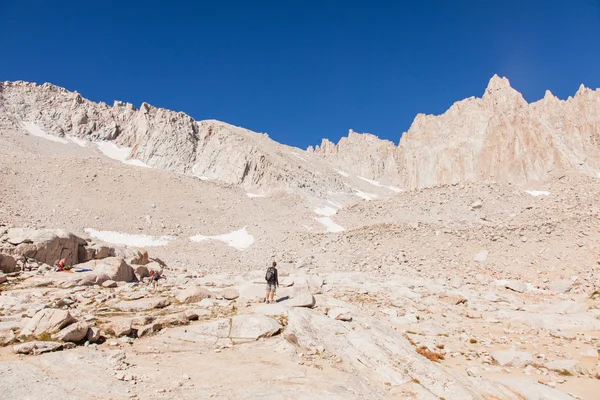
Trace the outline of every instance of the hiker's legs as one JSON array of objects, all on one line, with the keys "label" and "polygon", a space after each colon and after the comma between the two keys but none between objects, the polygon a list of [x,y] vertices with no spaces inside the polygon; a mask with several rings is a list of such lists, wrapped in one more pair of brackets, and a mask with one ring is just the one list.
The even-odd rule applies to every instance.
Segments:
[{"label": "hiker's legs", "polygon": [[268,303],[269,301],[269,295],[270,293],[267,288],[267,291],[265,295],[265,303]]},{"label": "hiker's legs", "polygon": [[274,300],[275,291],[274,288],[273,288],[270,293],[270,301],[273,302]]}]

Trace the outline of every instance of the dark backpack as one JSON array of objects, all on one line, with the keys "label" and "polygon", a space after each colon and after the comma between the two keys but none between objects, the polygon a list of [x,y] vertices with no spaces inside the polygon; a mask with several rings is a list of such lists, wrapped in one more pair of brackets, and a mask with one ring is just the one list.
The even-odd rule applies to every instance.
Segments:
[{"label": "dark backpack", "polygon": [[274,268],[273,267],[269,267],[267,271],[265,276],[265,280],[269,283],[271,283],[275,281],[276,273]]}]

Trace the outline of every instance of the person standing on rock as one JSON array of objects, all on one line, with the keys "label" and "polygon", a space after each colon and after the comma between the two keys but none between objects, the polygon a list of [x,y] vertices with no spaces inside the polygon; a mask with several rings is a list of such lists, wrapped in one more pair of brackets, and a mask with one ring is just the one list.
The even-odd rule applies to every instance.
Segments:
[{"label": "person standing on rock", "polygon": [[278,278],[277,263],[273,262],[271,267],[268,268],[266,274],[265,278],[267,286],[266,290],[265,303],[275,303],[274,297],[276,289],[279,285]]}]

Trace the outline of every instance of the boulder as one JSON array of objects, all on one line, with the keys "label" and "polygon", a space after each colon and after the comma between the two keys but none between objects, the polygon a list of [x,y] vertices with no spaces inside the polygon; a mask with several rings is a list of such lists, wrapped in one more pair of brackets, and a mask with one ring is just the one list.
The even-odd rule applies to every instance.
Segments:
[{"label": "boulder", "polygon": [[556,360],[554,361],[545,362],[544,367],[550,370],[557,372],[561,375],[568,376],[586,375],[588,372],[582,365],[578,360]]},{"label": "boulder", "polygon": [[105,282],[111,280],[107,274],[99,272],[83,272],[71,275],[67,281],[63,285],[63,287],[84,286],[102,285]]},{"label": "boulder", "polygon": [[91,343],[95,343],[99,341],[101,337],[101,332],[100,328],[92,327],[87,331],[86,340],[87,341]]},{"label": "boulder", "polygon": [[231,328],[229,336],[234,342],[253,341],[262,338],[270,337],[280,332],[281,328],[282,328],[279,322],[272,318],[261,315],[256,315],[246,314],[236,316],[231,319]]},{"label": "boulder", "polygon": [[221,295],[224,299],[229,300],[234,300],[238,298],[239,296],[239,292],[233,288],[225,288],[221,293]]},{"label": "boulder", "polygon": [[79,342],[83,340],[87,336],[89,327],[87,323],[83,322],[77,322],[68,326],[52,336],[53,339],[65,342]]},{"label": "boulder", "polygon": [[13,346],[13,351],[18,354],[40,354],[53,351],[59,350],[63,348],[63,343],[58,342],[44,341],[33,341],[31,342],[27,342],[17,345]]},{"label": "boulder", "polygon": [[505,287],[506,288],[512,290],[516,292],[521,293],[527,292],[528,288],[527,284],[523,282],[517,281],[506,281],[504,285]]},{"label": "boulder", "polygon": [[103,287],[108,288],[116,288],[118,283],[112,280],[108,280],[102,283],[102,285]]},{"label": "boulder", "polygon": [[8,255],[19,256],[24,256],[35,259],[39,262],[53,265],[56,260],[65,259],[67,265],[74,265],[78,263],[79,250],[79,246],[88,244],[85,240],[66,231],[58,229],[54,230],[45,229],[15,228],[9,228],[0,238],[0,252]]},{"label": "boulder", "polygon": [[155,298],[145,298],[137,300],[129,301],[122,301],[116,304],[115,307],[123,311],[134,312],[146,311],[158,308],[163,308],[168,306],[171,304],[168,298],[160,297]]},{"label": "boulder", "polygon": [[149,263],[149,258],[148,253],[145,249],[132,247],[116,247],[114,250],[115,257],[121,258],[125,260],[128,264],[145,265]]},{"label": "boulder", "polygon": [[117,281],[122,281],[129,282],[134,280],[135,276],[132,267],[125,262],[122,258],[114,257],[110,257],[105,259],[88,261],[88,262],[76,265],[76,268],[87,269],[93,270],[93,272],[107,275],[110,280]]},{"label": "boulder", "polygon": [[508,350],[499,350],[491,352],[491,356],[493,360],[497,362],[498,365],[503,366],[517,367],[520,368],[524,367],[527,365],[533,364],[534,360],[531,354],[526,352],[520,352],[513,349]]},{"label": "boulder", "polygon": [[132,264],[131,266],[134,272],[135,277],[138,281],[142,281],[145,278],[151,276],[151,274],[148,269],[145,265],[140,265]]},{"label": "boulder", "polygon": [[569,292],[572,288],[574,283],[570,280],[561,280],[551,283],[548,287],[548,289],[555,292],[560,293],[565,293]]},{"label": "boulder", "polygon": [[311,308],[315,306],[316,301],[313,295],[309,292],[300,292],[293,297],[289,302],[289,306],[294,307],[307,307]]},{"label": "boulder", "polygon": [[148,335],[159,331],[163,328],[162,324],[158,322],[156,322],[140,327],[137,332],[137,337],[143,337]]},{"label": "boulder", "polygon": [[132,319],[122,319],[115,321],[111,322],[106,328],[103,328],[105,332],[116,337],[126,336],[130,334],[132,330]]},{"label": "boulder", "polygon": [[351,312],[347,309],[343,308],[334,308],[329,310],[328,309],[327,315],[331,318],[336,320],[345,321],[352,321],[352,316]]},{"label": "boulder", "polygon": [[177,300],[182,303],[195,303],[207,298],[212,298],[212,293],[208,289],[198,286],[194,285],[190,285],[185,289],[177,294],[176,297]]},{"label": "boulder", "polygon": [[32,335],[37,336],[46,333],[52,334],[77,321],[67,310],[53,309],[42,309],[35,314],[34,316],[21,331],[21,335],[24,336]]},{"label": "boulder", "polygon": [[152,261],[145,265],[150,275],[155,272],[162,274],[163,272],[163,267],[159,262],[155,261]]},{"label": "boulder", "polygon": [[0,271],[6,273],[11,273],[16,271],[17,269],[16,265],[16,261],[14,257],[9,255],[4,254],[0,254]]},{"label": "boulder", "polygon": [[6,346],[16,341],[17,338],[15,334],[12,329],[0,329],[0,346]]}]

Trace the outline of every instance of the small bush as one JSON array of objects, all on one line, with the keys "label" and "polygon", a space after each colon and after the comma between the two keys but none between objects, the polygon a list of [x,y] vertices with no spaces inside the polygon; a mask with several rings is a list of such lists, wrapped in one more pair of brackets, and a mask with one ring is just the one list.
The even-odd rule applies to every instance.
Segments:
[{"label": "small bush", "polygon": [[444,360],[445,358],[443,354],[439,352],[435,352],[428,349],[427,346],[422,346],[417,349],[417,353],[425,357],[431,361],[435,362],[439,362],[439,360]]},{"label": "small bush", "polygon": [[475,339],[474,338],[470,338],[469,343],[474,344],[475,344],[479,342]]}]

